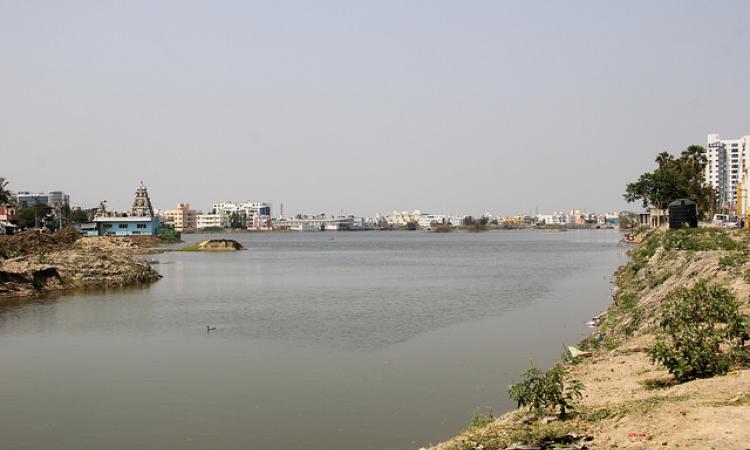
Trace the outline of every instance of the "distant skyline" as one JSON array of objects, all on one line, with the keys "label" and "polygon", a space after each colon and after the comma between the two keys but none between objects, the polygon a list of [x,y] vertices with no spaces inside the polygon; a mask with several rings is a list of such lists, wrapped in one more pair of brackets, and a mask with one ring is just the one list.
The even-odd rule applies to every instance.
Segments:
[{"label": "distant skyline", "polygon": [[65,190],[74,205],[93,207],[106,198],[111,209],[128,209],[138,183],[143,179],[157,208],[168,209],[183,201],[205,211],[213,202],[225,200],[271,201],[277,216],[282,201],[286,212],[370,215],[397,210],[479,214],[485,211],[509,214],[577,208],[593,211],[640,209],[640,204],[627,204],[621,199],[625,184],[653,167],[658,151],[677,153],[693,143],[705,146],[709,132],[731,139],[750,133],[750,57],[750,2],[635,1],[631,2],[451,1],[292,2],[198,1],[0,1],[0,176],[8,178],[11,190]]}]

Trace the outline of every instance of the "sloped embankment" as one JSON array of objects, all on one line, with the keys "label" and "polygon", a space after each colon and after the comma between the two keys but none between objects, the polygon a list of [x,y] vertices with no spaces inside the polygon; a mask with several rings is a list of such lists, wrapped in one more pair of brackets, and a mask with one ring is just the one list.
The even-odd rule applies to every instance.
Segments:
[{"label": "sloped embankment", "polygon": [[737,361],[726,374],[679,383],[664,367],[652,363],[648,350],[653,344],[662,319],[662,304],[668,296],[682,288],[694,287],[699,280],[725,288],[735,297],[742,313],[750,315],[750,256],[747,231],[735,230],[730,232],[715,228],[703,228],[696,230],[657,230],[646,234],[631,254],[630,261],[616,272],[616,289],[611,306],[591,337],[580,344],[593,355],[588,359],[565,359],[569,379],[579,379],[585,386],[583,396],[573,412],[563,419],[553,414],[541,417],[523,409],[511,412],[483,426],[471,427],[452,440],[433,447],[440,450],[521,448],[534,449],[556,448],[599,449],[629,448],[638,449],[671,448],[690,449],[750,449],[750,373],[746,359]]},{"label": "sloped embankment", "polygon": [[95,286],[103,287],[120,286],[150,283],[162,277],[145,262],[134,257],[134,248],[131,243],[101,237],[81,239],[79,235],[72,230],[64,230],[50,235],[28,233],[0,239],[0,297],[30,296],[50,291]]}]

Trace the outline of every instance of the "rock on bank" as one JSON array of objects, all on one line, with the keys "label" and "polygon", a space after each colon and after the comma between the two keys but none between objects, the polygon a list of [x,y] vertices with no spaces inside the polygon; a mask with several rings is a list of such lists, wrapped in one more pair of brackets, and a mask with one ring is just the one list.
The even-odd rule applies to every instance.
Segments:
[{"label": "rock on bank", "polygon": [[146,284],[157,280],[162,277],[145,262],[134,257],[134,248],[131,242],[103,237],[81,238],[74,230],[66,229],[53,234],[41,234],[27,233],[0,238],[0,297],[31,296],[51,291],[87,287],[107,287]]}]

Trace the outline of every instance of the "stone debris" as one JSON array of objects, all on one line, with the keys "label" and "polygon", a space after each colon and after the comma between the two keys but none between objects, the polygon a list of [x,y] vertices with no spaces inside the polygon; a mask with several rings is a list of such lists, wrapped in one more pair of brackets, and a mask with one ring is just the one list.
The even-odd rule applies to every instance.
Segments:
[{"label": "stone debris", "polygon": [[132,256],[136,249],[131,242],[101,237],[95,237],[82,239],[73,230],[63,230],[53,234],[41,234],[27,233],[0,239],[0,297],[29,296],[51,291],[88,287],[109,287],[151,283],[162,277],[147,263]]},{"label": "stone debris", "polygon": [[591,352],[579,350],[578,348],[572,346],[568,346],[568,350],[570,354],[573,358],[587,358],[592,356]]}]

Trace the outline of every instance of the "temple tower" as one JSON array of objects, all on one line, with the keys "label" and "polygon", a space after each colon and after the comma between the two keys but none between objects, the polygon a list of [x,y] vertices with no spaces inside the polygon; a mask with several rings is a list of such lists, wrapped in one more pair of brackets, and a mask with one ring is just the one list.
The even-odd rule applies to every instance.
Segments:
[{"label": "temple tower", "polygon": [[131,210],[131,216],[138,217],[153,217],[154,213],[147,189],[141,181],[139,186],[137,188],[134,201]]}]

